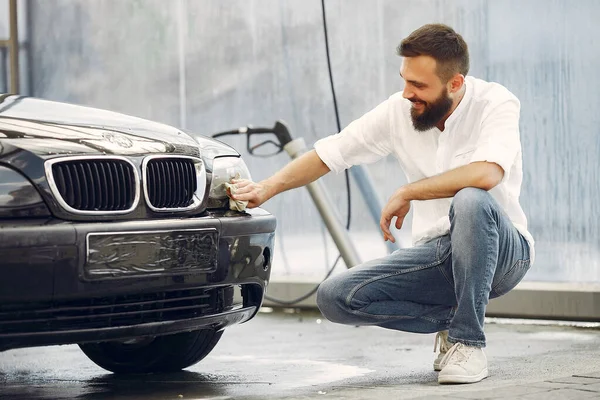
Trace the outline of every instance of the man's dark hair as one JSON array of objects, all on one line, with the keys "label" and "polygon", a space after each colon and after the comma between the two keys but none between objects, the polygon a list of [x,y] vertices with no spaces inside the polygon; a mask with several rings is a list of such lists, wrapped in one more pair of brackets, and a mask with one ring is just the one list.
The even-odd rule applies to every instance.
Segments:
[{"label": "man's dark hair", "polygon": [[437,74],[443,82],[449,81],[456,73],[460,73],[466,77],[469,69],[469,60],[468,47],[461,35],[457,33],[449,26],[442,24],[428,24],[421,27],[413,32],[401,42],[397,49],[398,55],[405,57],[414,57],[424,55],[429,56],[435,59],[437,63]]}]

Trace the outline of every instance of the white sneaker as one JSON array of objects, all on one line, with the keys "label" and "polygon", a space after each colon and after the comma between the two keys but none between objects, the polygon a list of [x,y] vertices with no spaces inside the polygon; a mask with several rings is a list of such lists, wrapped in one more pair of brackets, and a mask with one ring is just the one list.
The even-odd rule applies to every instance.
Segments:
[{"label": "white sneaker", "polygon": [[442,368],[438,376],[438,383],[474,383],[480,381],[488,376],[487,359],[482,349],[477,347],[468,346],[461,343],[455,343],[448,351],[441,362]]},{"label": "white sneaker", "polygon": [[434,347],[433,351],[436,352],[438,347],[439,342],[439,353],[434,361],[433,367],[435,371],[441,371],[442,367],[441,362],[448,350],[452,347],[452,343],[448,342],[448,329],[437,333],[435,340]]}]

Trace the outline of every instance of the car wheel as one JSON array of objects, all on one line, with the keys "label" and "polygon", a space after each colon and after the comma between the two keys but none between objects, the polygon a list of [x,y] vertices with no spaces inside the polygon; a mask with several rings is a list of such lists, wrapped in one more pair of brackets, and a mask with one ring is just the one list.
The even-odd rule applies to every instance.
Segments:
[{"label": "car wheel", "polygon": [[117,373],[135,373],[168,372],[178,371],[197,363],[209,354],[222,336],[223,331],[205,330],[200,330],[171,335],[147,338],[138,338],[126,341],[112,342],[88,343],[79,345],[82,350],[94,363],[107,370]]}]

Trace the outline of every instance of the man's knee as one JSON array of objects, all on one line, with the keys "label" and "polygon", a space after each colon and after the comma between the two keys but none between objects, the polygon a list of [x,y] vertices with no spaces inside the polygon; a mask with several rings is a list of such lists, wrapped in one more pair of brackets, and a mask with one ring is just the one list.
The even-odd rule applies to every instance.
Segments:
[{"label": "man's knee", "polygon": [[450,212],[452,218],[456,215],[465,216],[472,216],[483,211],[488,210],[493,200],[490,194],[486,191],[482,189],[470,187],[467,187],[457,192],[452,201]]},{"label": "man's knee", "polygon": [[317,291],[317,305],[324,317],[333,322],[344,323],[344,319],[343,316],[347,314],[347,310],[344,291],[342,285],[340,285],[340,277],[335,276],[328,279],[321,283]]}]

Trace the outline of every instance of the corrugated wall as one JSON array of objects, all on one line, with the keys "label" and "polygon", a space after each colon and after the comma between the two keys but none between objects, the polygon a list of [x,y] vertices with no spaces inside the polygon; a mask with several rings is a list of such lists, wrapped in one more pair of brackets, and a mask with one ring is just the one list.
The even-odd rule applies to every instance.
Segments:
[{"label": "corrugated wall", "polygon": [[[309,144],[336,130],[328,79],[319,0],[174,0],[39,0],[31,2],[32,85],[35,96],[92,105],[157,120],[206,134],[243,125],[271,125],[277,118],[287,121],[295,137],[303,136]],[[333,70],[343,126],[403,87],[398,72],[400,61],[394,50],[401,39],[425,22],[446,22],[462,33],[471,47],[472,75],[504,84],[520,98],[522,105],[521,127],[525,172],[522,201],[537,243],[538,261],[526,279],[600,282],[600,134],[600,97],[600,47],[595,20],[600,16],[600,3],[593,0],[493,0],[326,0]],[[329,239],[323,248],[324,229],[305,189],[283,194],[265,205],[279,218],[277,258],[286,268],[276,268],[275,274],[319,274],[336,254]],[[360,240],[363,259],[385,254],[379,234],[355,188],[353,206],[353,236]],[[386,199],[405,179],[394,159],[390,157],[369,167],[381,198]],[[256,180],[265,178],[289,161],[282,153],[270,159],[246,158]],[[325,177],[330,193],[345,215],[344,181],[342,175]],[[242,151],[246,146],[242,140],[228,140]],[[305,259],[306,246],[313,248],[314,258]]]}]

